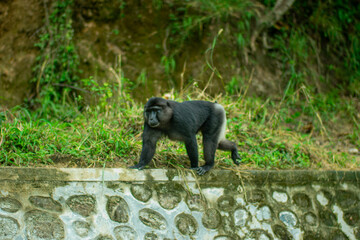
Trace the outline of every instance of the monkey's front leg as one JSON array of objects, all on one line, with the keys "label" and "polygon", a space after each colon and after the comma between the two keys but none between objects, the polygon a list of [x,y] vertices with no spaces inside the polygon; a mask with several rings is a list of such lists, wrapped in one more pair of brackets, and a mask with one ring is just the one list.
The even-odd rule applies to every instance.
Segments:
[{"label": "monkey's front leg", "polygon": [[138,170],[144,169],[146,165],[150,162],[154,155],[156,151],[156,144],[159,139],[161,136],[161,132],[155,130],[145,125],[143,134],[142,151],[140,157],[139,163],[133,166],[132,166],[128,168],[135,169],[140,169]]},{"label": "monkey's front leg", "polygon": [[191,165],[190,169],[197,170],[198,170],[198,147],[196,139],[196,136],[193,136],[185,141],[185,145],[187,152]]},{"label": "monkey's front leg", "polygon": [[146,165],[150,162],[154,155],[156,150],[156,144],[154,144],[150,142],[143,142],[143,145],[141,154],[140,158],[139,163],[133,166],[129,167],[129,168],[133,169],[137,169],[141,170],[145,168]]}]

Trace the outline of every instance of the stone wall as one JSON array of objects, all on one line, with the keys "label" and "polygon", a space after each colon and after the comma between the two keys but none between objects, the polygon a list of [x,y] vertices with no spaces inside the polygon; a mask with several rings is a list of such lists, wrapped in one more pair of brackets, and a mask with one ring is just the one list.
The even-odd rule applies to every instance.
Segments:
[{"label": "stone wall", "polygon": [[245,171],[237,172],[214,170],[202,177],[197,177],[191,171],[181,170],[146,170],[142,171],[122,169],[49,169],[1,168],[0,173],[0,239],[104,239],[214,239],[218,240],[243,239],[360,239],[360,172],[320,171]]}]

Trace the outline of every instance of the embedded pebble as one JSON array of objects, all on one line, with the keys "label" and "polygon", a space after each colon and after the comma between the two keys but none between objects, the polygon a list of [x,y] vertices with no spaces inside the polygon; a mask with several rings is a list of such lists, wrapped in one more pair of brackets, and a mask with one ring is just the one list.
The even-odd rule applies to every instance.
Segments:
[{"label": "embedded pebble", "polygon": [[293,200],[295,204],[295,205],[301,208],[311,208],[312,204],[311,203],[310,197],[307,194],[303,193],[297,193],[293,195]]},{"label": "embedded pebble", "polygon": [[203,198],[200,194],[191,194],[193,195],[188,194],[186,198],[186,203],[190,210],[195,211],[204,211],[205,209],[206,203]]},{"label": "embedded pebble", "polygon": [[279,213],[279,217],[280,221],[281,221],[288,227],[295,227],[297,223],[297,219],[294,213],[293,213],[289,211],[284,211]]},{"label": "embedded pebble", "polygon": [[247,223],[249,216],[248,212],[246,210],[242,209],[238,209],[234,212],[235,226],[245,226],[246,222]]},{"label": "embedded pebble", "polygon": [[317,223],[317,218],[315,214],[311,212],[307,213],[305,215],[305,222],[311,226],[315,226]]},{"label": "embedded pebble", "polygon": [[221,216],[218,210],[217,210],[213,208],[206,210],[202,218],[202,222],[204,226],[205,227],[209,229],[214,229],[218,228],[221,222]]},{"label": "embedded pebble", "polygon": [[359,150],[356,148],[349,148],[348,151],[349,153],[355,155],[359,154]]},{"label": "embedded pebble", "polygon": [[324,206],[328,205],[329,201],[326,197],[323,192],[321,192],[317,194],[316,197],[316,198],[321,205]]},{"label": "embedded pebble", "polygon": [[256,218],[260,221],[268,220],[271,219],[271,211],[269,207],[268,206],[265,206],[261,207],[261,208],[257,210],[256,214]]},{"label": "embedded pebble", "polygon": [[139,218],[141,222],[145,225],[154,229],[163,230],[165,230],[167,227],[167,223],[165,219],[161,214],[154,210],[147,208],[146,208],[139,211]]},{"label": "embedded pebble", "polygon": [[138,238],[137,232],[132,228],[128,226],[119,226],[114,229],[114,234],[116,238],[116,240],[137,240]]},{"label": "embedded pebble", "polygon": [[16,235],[19,230],[19,224],[16,219],[9,217],[5,217],[7,216],[0,215],[0,239],[13,239]]},{"label": "embedded pebble", "polygon": [[1,199],[0,197],[0,209],[7,212],[14,213],[18,211],[22,206],[20,202],[17,200],[13,198],[6,197],[2,197]]},{"label": "embedded pebble", "polygon": [[151,188],[144,184],[133,184],[132,186],[131,184],[130,190],[133,196],[138,200],[143,202],[147,202],[152,196],[152,193]]},{"label": "embedded pebble", "polygon": [[223,211],[229,211],[233,209],[236,203],[233,197],[232,196],[224,195],[220,197],[217,202],[219,209]]},{"label": "embedded pebble", "polygon": [[109,197],[107,202],[106,209],[109,216],[111,220],[121,223],[127,223],[129,220],[129,208],[127,202],[122,198],[118,196],[111,196],[113,197]]},{"label": "embedded pebble", "polygon": [[66,202],[67,204],[73,212],[77,213],[85,217],[87,217],[95,213],[95,209],[96,201],[94,197],[90,195],[73,195],[75,196],[71,196]]},{"label": "embedded pebble", "polygon": [[64,239],[65,235],[64,225],[58,216],[41,210],[32,210],[25,213],[24,220],[25,218],[25,229],[28,239],[40,240],[45,239],[60,240]]},{"label": "embedded pebble", "polygon": [[277,202],[282,203],[286,203],[288,199],[288,197],[286,193],[284,192],[282,192],[274,191],[272,196],[274,200],[275,199]]},{"label": "embedded pebble", "polygon": [[47,210],[59,212],[62,212],[62,207],[60,203],[49,197],[37,196],[32,196],[28,198],[30,199],[29,200],[34,206]]},{"label": "embedded pebble", "polygon": [[194,235],[196,232],[198,228],[198,226],[197,222],[193,216],[189,214],[182,213],[182,214],[177,215],[175,219],[175,224],[178,230],[184,235]]},{"label": "embedded pebble", "polygon": [[77,235],[81,236],[79,237],[84,237],[88,236],[91,226],[88,222],[84,221],[74,221],[72,225]]}]

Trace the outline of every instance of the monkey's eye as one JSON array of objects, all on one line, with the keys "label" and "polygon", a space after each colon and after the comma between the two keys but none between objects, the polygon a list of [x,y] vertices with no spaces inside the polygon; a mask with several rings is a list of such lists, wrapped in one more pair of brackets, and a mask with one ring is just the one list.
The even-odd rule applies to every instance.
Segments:
[{"label": "monkey's eye", "polygon": [[156,113],[156,114],[162,111],[162,108],[159,106],[154,106],[156,107],[151,107],[147,109],[146,110],[147,113]]}]

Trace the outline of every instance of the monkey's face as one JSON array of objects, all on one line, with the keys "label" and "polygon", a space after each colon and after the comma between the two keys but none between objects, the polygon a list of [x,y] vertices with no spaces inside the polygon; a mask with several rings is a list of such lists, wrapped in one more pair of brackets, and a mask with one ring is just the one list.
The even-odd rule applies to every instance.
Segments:
[{"label": "monkey's face", "polygon": [[168,126],[171,119],[173,115],[173,111],[169,103],[164,99],[156,99],[159,101],[154,102],[150,100],[149,101],[145,106],[144,113],[144,117],[145,121],[151,128],[155,128],[166,129]]},{"label": "monkey's face", "polygon": [[158,106],[152,106],[150,107],[146,107],[145,110],[144,115],[146,123],[151,127],[154,128],[158,127],[160,125],[159,116],[161,116],[163,109],[162,111],[162,107]]}]

